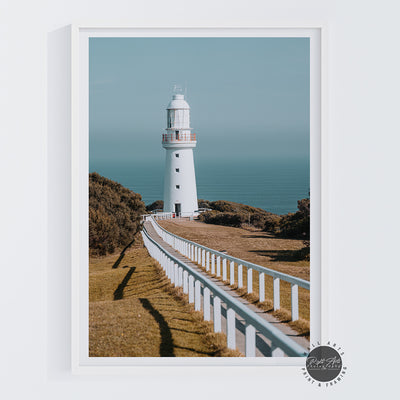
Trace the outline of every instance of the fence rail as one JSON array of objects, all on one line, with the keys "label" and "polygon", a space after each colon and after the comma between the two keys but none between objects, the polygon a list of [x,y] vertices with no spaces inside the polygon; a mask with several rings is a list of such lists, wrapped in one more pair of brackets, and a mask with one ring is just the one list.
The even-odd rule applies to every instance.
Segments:
[{"label": "fence rail", "polygon": [[294,321],[299,319],[299,309],[298,288],[301,287],[310,291],[310,282],[293,276],[270,269],[229,255],[209,248],[178,236],[169,232],[158,224],[152,216],[145,216],[145,220],[149,220],[159,236],[176,250],[191,260],[206,268],[206,271],[221,278],[221,265],[222,267],[222,278],[224,281],[228,280],[228,271],[227,264],[229,261],[229,282],[232,286],[235,282],[236,269],[235,271],[235,264],[237,267],[238,287],[243,289],[243,267],[247,268],[247,293],[253,293],[253,270],[258,272],[259,276],[259,302],[265,301],[265,275],[273,277],[273,304],[274,310],[280,309],[280,279],[291,284],[291,319]]},{"label": "fence rail", "polygon": [[144,221],[148,220],[149,217],[153,217],[156,220],[173,219],[184,218],[188,218],[196,216],[200,213],[200,209],[199,212],[182,212],[178,214],[174,212],[158,212],[158,213],[142,215],[142,220]]},{"label": "fence rail", "polygon": [[[158,261],[173,285],[182,287],[184,293],[188,294],[189,299],[189,303],[193,303],[196,311],[203,309],[203,314],[204,320],[211,321],[211,301],[213,306],[213,322],[215,332],[221,332],[221,302],[226,305],[227,335],[227,346],[232,349],[236,349],[236,314],[243,318],[246,324],[245,333],[245,353],[246,357],[254,357],[256,354],[256,333],[258,332],[271,341],[271,355],[275,357],[285,355],[295,357],[303,357],[307,355],[307,351],[276,328],[249,309],[239,301],[235,299],[206,277],[175,257],[165,249],[152,238],[144,227],[141,233],[146,247],[152,257]],[[201,301],[201,289],[203,289],[203,301]]]}]

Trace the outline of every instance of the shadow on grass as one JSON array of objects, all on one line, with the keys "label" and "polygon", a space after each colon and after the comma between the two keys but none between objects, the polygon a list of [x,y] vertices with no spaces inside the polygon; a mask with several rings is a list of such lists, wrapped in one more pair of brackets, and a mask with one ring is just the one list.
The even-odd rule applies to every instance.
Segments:
[{"label": "shadow on grass", "polygon": [[249,252],[258,254],[259,255],[263,256],[268,257],[273,261],[298,261],[302,259],[299,253],[299,250],[249,250]]},{"label": "shadow on grass", "polygon": [[165,320],[163,316],[154,308],[148,299],[144,298],[140,298],[139,300],[144,308],[149,311],[149,312],[153,317],[159,326],[161,338],[160,351],[160,357],[175,357],[174,352],[174,346],[171,331],[168,324]]},{"label": "shadow on grass", "polygon": [[302,241],[306,240],[305,239],[304,237],[299,237],[281,236],[277,236],[273,234],[265,232],[265,234],[257,234],[243,235],[240,237],[245,238],[258,238],[262,239],[281,240]]},{"label": "shadow on grass", "polygon": [[277,238],[268,235],[252,234],[248,235],[242,235],[243,238],[252,238],[269,239],[275,239]]},{"label": "shadow on grass", "polygon": [[121,262],[125,255],[125,253],[135,242],[137,233],[142,229],[142,224],[139,224],[131,242],[122,250],[118,258],[114,264],[113,263],[112,269],[114,269],[118,268]]},{"label": "shadow on grass", "polygon": [[117,288],[114,292],[114,300],[119,300],[123,299],[124,290],[125,288],[136,268],[137,267],[129,267],[128,266],[129,270],[124,278]]}]

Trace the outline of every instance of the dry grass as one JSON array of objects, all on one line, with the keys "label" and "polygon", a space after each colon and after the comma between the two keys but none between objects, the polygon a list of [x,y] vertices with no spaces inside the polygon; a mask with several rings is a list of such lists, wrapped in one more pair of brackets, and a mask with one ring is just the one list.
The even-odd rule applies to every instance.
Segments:
[{"label": "dry grass", "polygon": [[158,265],[148,254],[139,242],[135,247],[128,249],[120,258],[119,254],[102,257],[91,257],[89,276],[89,356],[94,357],[172,357],[242,356],[239,352],[226,349],[226,335],[212,333],[212,324],[203,321],[201,313],[195,312],[180,289],[176,289],[171,285]]},{"label": "dry grass", "polygon": [[[249,228],[245,229],[207,224],[198,221],[178,220],[163,220],[159,222],[164,228],[173,233],[219,251],[226,251],[229,255],[294,276],[307,280],[310,276],[310,263],[306,261],[295,261],[295,252],[303,247],[303,240],[276,238],[268,233]],[[242,296],[262,309],[269,312],[273,312],[273,278],[265,275],[265,285],[266,301],[261,303],[258,300],[259,281],[257,272],[253,270],[253,293],[247,294],[245,289],[236,289]],[[309,332],[310,306],[310,294],[308,290],[299,287],[299,310],[300,320],[288,324],[301,334],[307,336]],[[280,288],[281,310],[272,313],[282,321],[287,322],[291,320],[291,288],[289,283],[281,281]],[[247,287],[247,271],[243,266],[243,285]],[[237,287],[238,279],[236,271],[234,287]],[[229,278],[229,262],[227,268]]]}]

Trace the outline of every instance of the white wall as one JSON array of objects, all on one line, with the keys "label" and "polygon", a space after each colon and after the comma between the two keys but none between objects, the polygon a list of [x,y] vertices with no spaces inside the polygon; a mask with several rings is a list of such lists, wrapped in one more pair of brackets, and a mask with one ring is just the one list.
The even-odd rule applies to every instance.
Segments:
[{"label": "white wall", "polygon": [[[149,1],[117,0],[62,0],[9,1],[1,0],[0,25],[0,158],[2,175],[1,218],[1,264],[0,395],[7,399],[56,399],[176,398],[178,389],[194,398],[220,397],[223,390],[233,398],[288,396],[316,399],[321,397],[321,391],[305,383],[298,368],[209,368],[139,369],[136,376],[78,377],[70,374],[69,223],[69,124],[59,119],[69,102],[65,26],[73,22],[109,24],[120,23],[130,26],[268,26],[269,22],[297,26],[299,20],[314,25],[326,23],[329,29],[328,69],[329,179],[329,257],[330,261],[329,326],[331,338],[344,347],[349,374],[336,388],[322,390],[324,398],[348,398],[352,395],[365,398],[377,398],[382,392],[396,391],[398,345],[397,330],[391,323],[395,314],[393,295],[398,292],[399,266],[398,239],[399,209],[398,171],[400,67],[398,39],[398,1],[346,0],[257,0]],[[55,43],[64,42],[65,46],[55,48]]]}]

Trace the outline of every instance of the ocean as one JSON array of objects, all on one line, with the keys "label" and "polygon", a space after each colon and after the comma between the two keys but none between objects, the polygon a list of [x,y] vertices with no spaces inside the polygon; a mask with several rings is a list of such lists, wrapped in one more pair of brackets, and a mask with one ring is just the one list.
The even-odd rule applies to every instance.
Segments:
[{"label": "ocean", "polygon": [[[198,198],[212,201],[219,200],[227,200],[258,207],[277,214],[284,214],[297,211],[297,201],[309,196],[310,185],[309,172],[309,160],[282,159],[278,160],[215,160],[199,161],[195,159],[195,166]],[[96,172],[108,178],[116,181],[133,191],[140,194],[146,205],[163,198],[163,186],[164,160],[154,162],[153,160],[139,161],[133,160],[129,161],[90,162],[90,172]]]}]

